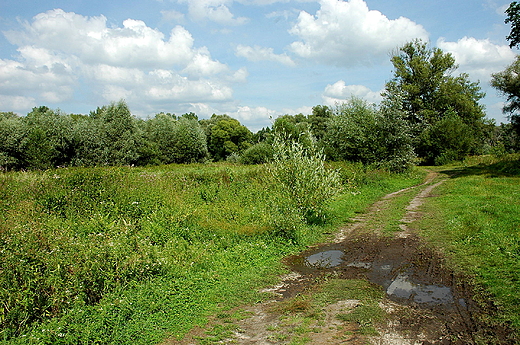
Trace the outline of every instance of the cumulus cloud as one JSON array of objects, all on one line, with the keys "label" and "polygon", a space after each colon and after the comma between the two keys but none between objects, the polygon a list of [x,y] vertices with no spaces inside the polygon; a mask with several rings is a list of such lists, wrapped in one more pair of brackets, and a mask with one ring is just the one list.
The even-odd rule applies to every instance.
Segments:
[{"label": "cumulus cloud", "polygon": [[[239,81],[244,81],[247,76],[247,70],[231,71],[228,66],[212,58],[206,47],[196,47],[192,35],[182,26],[175,26],[168,36],[138,20],[128,19],[124,21],[122,27],[108,26],[105,16],[88,17],[57,9],[36,15],[31,22],[23,22],[21,30],[4,32],[9,42],[17,46],[18,55],[16,60],[0,60],[0,93],[13,109],[23,104],[32,104],[36,100],[54,103],[62,102],[72,98],[79,79],[93,88],[93,93],[110,102],[125,97],[131,106],[151,102],[178,104],[184,102],[217,102],[230,101],[233,93],[230,84]],[[7,97],[16,95],[24,98]]]},{"label": "cumulus cloud", "polygon": [[389,19],[380,12],[369,9],[365,1],[361,0],[320,0],[321,7],[314,16],[302,10],[295,25],[290,29],[290,33],[301,39],[292,43],[290,47],[295,54],[321,63],[342,66],[376,63],[388,58],[388,52],[410,40],[417,38],[428,40],[428,34],[422,26],[404,17],[393,20]]},{"label": "cumulus cloud", "polygon": [[470,77],[487,82],[491,79],[491,74],[503,70],[506,66],[514,61],[516,54],[506,45],[497,45],[491,42],[487,39],[479,40],[472,37],[464,37],[456,42],[447,42],[444,38],[440,38],[437,42],[437,46],[446,52],[453,54],[461,72],[469,73]]},{"label": "cumulus cloud", "polygon": [[80,57],[83,62],[91,64],[102,63],[118,66],[131,67],[168,67],[187,64],[197,58],[210,58],[206,48],[195,48],[193,36],[184,28],[179,25],[172,29],[167,40],[162,32],[148,27],[143,21],[130,19],[125,20],[122,27],[108,27],[104,16],[92,17],[87,17],[71,12],[65,12],[59,8],[35,16],[32,23],[25,22],[23,31],[10,31],[4,33],[10,43],[20,46],[36,46]]},{"label": "cumulus cloud", "polygon": [[250,47],[251,46],[238,45],[236,48],[236,56],[243,57],[250,61],[254,62],[263,61],[272,61],[276,62],[292,67],[296,65],[294,61],[286,54],[275,54],[272,48],[267,48],[258,46]]},{"label": "cumulus cloud", "polygon": [[24,111],[33,107],[37,106],[34,98],[30,97],[19,96],[3,95],[0,94],[0,104],[9,105],[9,111]]},{"label": "cumulus cloud", "polygon": [[365,86],[361,85],[348,85],[342,80],[340,80],[335,83],[327,85],[322,96],[324,104],[327,105],[332,106],[338,103],[342,103],[354,96],[365,100],[372,103],[377,103],[381,101],[382,97],[380,92],[375,92],[371,90]]}]

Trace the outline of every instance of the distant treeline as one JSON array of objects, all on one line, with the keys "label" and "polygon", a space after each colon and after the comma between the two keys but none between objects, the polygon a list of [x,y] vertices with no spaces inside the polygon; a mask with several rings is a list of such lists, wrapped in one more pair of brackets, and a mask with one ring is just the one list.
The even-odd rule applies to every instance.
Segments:
[{"label": "distant treeline", "polygon": [[273,153],[272,144],[274,135],[322,149],[329,160],[359,161],[365,164],[373,164],[394,170],[402,170],[418,162],[417,157],[428,163],[441,164],[451,160],[462,159],[465,155],[484,153],[490,150],[501,151],[513,151],[518,149],[518,140],[510,125],[495,126],[490,123],[478,133],[469,129],[456,115],[450,115],[414,139],[409,124],[404,118],[384,107],[376,107],[360,99],[353,98],[346,103],[333,108],[319,105],[314,107],[311,115],[285,115],[275,119],[272,126],[253,133],[237,120],[226,115],[214,115],[210,118],[199,120],[196,114],[190,113],[179,116],[161,113],[152,118],[144,120],[133,116],[124,101],[101,107],[87,115],[64,114],[44,106],[35,108],[25,116],[19,116],[13,113],[0,113],[0,166],[2,170],[45,169],[67,166],[146,165],[216,161],[226,160],[246,164],[268,163]]},{"label": "distant treeline", "polygon": [[484,108],[479,102],[484,96],[478,83],[470,82],[468,74],[450,75],[456,67],[454,56],[437,48],[430,49],[427,44],[417,40],[404,45],[391,59],[395,69],[394,76],[386,85],[381,104],[376,106],[356,97],[334,107],[315,106],[311,115],[287,115],[277,118],[272,126],[253,133],[237,120],[225,115],[214,115],[208,119],[199,119],[193,112],[179,116],[168,113],[160,113],[149,119],[139,119],[132,115],[126,103],[122,101],[98,108],[87,115],[65,114],[44,106],[35,108],[23,118],[11,112],[0,113],[0,170],[35,169],[46,169],[65,166],[143,165],[231,160],[246,164],[254,164],[268,162],[273,154],[272,143],[275,135],[287,140],[297,141],[309,147],[322,149],[328,160],[341,160],[361,162],[399,171],[419,162],[427,164],[444,164],[472,154],[515,152],[520,149],[520,130],[519,121],[497,126],[485,117]]}]

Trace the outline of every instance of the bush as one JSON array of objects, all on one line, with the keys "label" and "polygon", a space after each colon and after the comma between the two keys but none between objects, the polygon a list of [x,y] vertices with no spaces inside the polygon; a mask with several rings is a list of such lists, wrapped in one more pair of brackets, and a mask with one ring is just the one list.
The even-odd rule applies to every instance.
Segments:
[{"label": "bush", "polygon": [[304,218],[308,223],[323,222],[325,219],[325,206],[328,200],[341,190],[341,178],[338,172],[334,170],[327,169],[324,164],[325,157],[323,152],[317,150],[314,143],[311,148],[306,149],[302,143],[291,141],[286,141],[280,138],[280,136],[276,136],[273,145],[274,150],[273,163],[268,167],[278,187],[283,195],[287,195]]},{"label": "bush", "polygon": [[240,163],[245,164],[263,164],[268,162],[273,159],[274,151],[272,145],[265,142],[261,142],[252,146],[243,152],[240,158]]}]

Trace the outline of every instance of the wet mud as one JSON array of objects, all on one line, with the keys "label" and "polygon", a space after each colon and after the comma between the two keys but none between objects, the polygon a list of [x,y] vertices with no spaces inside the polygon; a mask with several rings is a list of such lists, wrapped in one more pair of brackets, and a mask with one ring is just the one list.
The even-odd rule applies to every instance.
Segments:
[{"label": "wet mud", "polygon": [[512,344],[508,337],[509,331],[505,328],[488,324],[482,321],[482,315],[489,314],[493,306],[475,302],[473,287],[467,283],[468,277],[457,275],[448,269],[442,257],[429,248],[416,236],[398,237],[383,237],[362,235],[347,239],[340,243],[328,244],[309,250],[297,256],[287,258],[286,262],[292,270],[300,274],[300,285],[294,284],[283,291],[283,298],[288,298],[304,292],[312,282],[325,275],[330,275],[342,279],[364,279],[380,287],[385,293],[392,306],[390,314],[392,331],[407,335],[405,340],[395,340],[395,344],[475,344],[479,343]]}]

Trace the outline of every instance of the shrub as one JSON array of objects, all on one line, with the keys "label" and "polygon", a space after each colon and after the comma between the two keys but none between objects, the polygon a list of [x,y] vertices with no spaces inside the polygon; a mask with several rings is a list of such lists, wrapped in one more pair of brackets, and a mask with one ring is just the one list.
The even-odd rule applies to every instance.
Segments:
[{"label": "shrub", "polygon": [[341,178],[338,172],[334,170],[327,169],[324,164],[325,157],[323,152],[317,150],[314,142],[312,147],[306,149],[303,144],[295,141],[287,141],[280,138],[280,136],[276,136],[273,144],[274,152],[273,161],[269,168],[272,175],[278,187],[283,194],[289,196],[294,205],[299,211],[308,223],[322,222],[325,218],[325,206],[327,201],[341,190]]},{"label": "shrub", "polygon": [[272,145],[265,142],[261,142],[252,146],[243,152],[241,156],[239,161],[243,164],[261,164],[269,162],[273,157],[274,151]]}]

